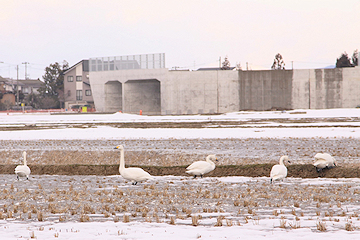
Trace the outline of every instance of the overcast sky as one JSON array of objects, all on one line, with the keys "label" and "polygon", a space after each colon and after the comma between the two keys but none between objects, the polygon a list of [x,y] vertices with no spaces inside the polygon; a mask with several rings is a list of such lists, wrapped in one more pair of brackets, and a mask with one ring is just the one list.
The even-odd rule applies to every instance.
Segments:
[{"label": "overcast sky", "polygon": [[166,67],[170,69],[175,66],[192,69],[219,65],[219,59],[227,56],[233,67],[239,62],[244,70],[247,62],[250,69],[270,69],[275,55],[281,52],[287,69],[291,69],[292,61],[294,68],[321,68],[335,64],[337,58],[345,51],[351,56],[356,49],[360,48],[360,0],[354,0],[191,0],[174,1],[170,0],[17,0],[0,0],[0,62],[0,76],[16,78],[16,65],[19,65],[19,78],[25,78],[25,62],[29,62],[27,72],[31,79],[38,78],[42,79],[45,67],[55,62],[67,61],[71,66],[83,59],[98,57],[159,53],[165,53]]}]

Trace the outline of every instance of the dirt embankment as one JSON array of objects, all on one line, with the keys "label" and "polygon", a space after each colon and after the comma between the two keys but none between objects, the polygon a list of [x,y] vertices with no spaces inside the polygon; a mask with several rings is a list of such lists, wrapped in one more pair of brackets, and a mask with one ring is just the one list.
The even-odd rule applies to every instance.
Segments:
[{"label": "dirt embankment", "polygon": [[[118,165],[29,165],[32,174],[37,175],[98,175],[102,176],[109,175],[115,175],[119,174]],[[288,166],[288,177],[314,178],[318,177],[335,178],[360,178],[360,168],[354,168],[338,167],[330,169],[325,169],[319,174],[312,165],[308,164],[302,165],[294,165]],[[217,166],[215,170],[210,173],[206,174],[206,176],[216,177],[227,176],[239,176],[256,177],[269,176],[270,171],[273,164],[254,164],[250,165],[235,165]],[[176,176],[190,176],[185,173],[185,166],[160,167],[158,166],[140,166],[146,171],[155,176],[173,175]],[[7,165],[0,165],[0,172],[3,174],[13,174],[16,165],[9,164]]]}]

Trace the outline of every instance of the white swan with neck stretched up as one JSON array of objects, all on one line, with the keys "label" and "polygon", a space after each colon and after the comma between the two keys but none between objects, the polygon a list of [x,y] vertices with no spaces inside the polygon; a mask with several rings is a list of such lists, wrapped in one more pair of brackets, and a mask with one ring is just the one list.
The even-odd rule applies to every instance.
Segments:
[{"label": "white swan with neck stretched up", "polygon": [[206,161],[197,161],[193,163],[186,168],[186,173],[193,175],[195,179],[197,175],[203,177],[203,174],[205,174],[215,169],[215,163],[212,161],[217,161],[217,159],[215,155],[209,155],[206,157]]},{"label": "white swan with neck stretched up", "polygon": [[288,156],[282,156],[279,161],[279,164],[273,166],[270,173],[270,180],[271,184],[273,181],[279,180],[283,180],[287,175],[287,169],[284,163],[284,161],[290,163]]},{"label": "white swan with neck stretched up", "polygon": [[313,165],[316,167],[317,172],[323,171],[322,170],[322,169],[327,168],[332,168],[336,166],[337,166],[335,158],[333,158],[330,154],[326,153],[318,153],[314,156],[315,160],[315,161]]},{"label": "white swan with neck stretched up", "polygon": [[18,181],[19,179],[19,177],[26,177],[27,181],[29,178],[30,172],[31,172],[29,167],[27,166],[26,157],[26,151],[24,151],[23,154],[23,165],[18,165],[15,169],[15,173],[17,177]]},{"label": "white swan with neck stretched up", "polygon": [[121,176],[125,179],[132,181],[132,184],[135,185],[139,182],[140,182],[153,179],[153,177],[147,172],[140,168],[135,167],[125,168],[124,155],[124,147],[121,145],[118,146],[114,148],[120,150],[120,159],[119,172]]}]

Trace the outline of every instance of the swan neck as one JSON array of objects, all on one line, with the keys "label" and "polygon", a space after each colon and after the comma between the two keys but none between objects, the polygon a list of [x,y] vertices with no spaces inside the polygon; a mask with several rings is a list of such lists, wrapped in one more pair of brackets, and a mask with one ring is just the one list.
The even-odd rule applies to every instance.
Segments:
[{"label": "swan neck", "polygon": [[125,169],[124,158],[124,151],[122,148],[120,151],[120,158],[119,171],[123,171],[121,170]]},{"label": "swan neck", "polygon": [[281,157],[280,160],[280,165],[284,165],[284,161],[285,157]]},{"label": "swan neck", "polygon": [[209,156],[207,157],[206,158],[206,162],[210,163],[211,165],[215,165],[215,163],[214,162],[210,160]]},{"label": "swan neck", "polygon": [[23,156],[24,160],[23,158],[23,163],[26,167],[27,163],[26,158],[26,154],[24,151]]}]

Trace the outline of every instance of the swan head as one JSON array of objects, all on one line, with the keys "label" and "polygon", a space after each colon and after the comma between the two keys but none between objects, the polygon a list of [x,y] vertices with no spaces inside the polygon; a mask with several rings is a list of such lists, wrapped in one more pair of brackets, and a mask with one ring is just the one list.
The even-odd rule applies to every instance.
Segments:
[{"label": "swan head", "polygon": [[208,155],[208,157],[207,158],[212,161],[218,161],[218,160],[215,155]]},{"label": "swan head", "polygon": [[333,167],[337,167],[337,163],[335,159],[333,157],[333,164],[332,162]]},{"label": "swan head", "polygon": [[121,145],[116,146],[114,149],[117,149],[124,150],[124,147]]},{"label": "swan head", "polygon": [[289,156],[284,155],[286,156],[282,156],[280,160],[284,161],[282,162],[285,163],[291,163],[288,157]]}]

